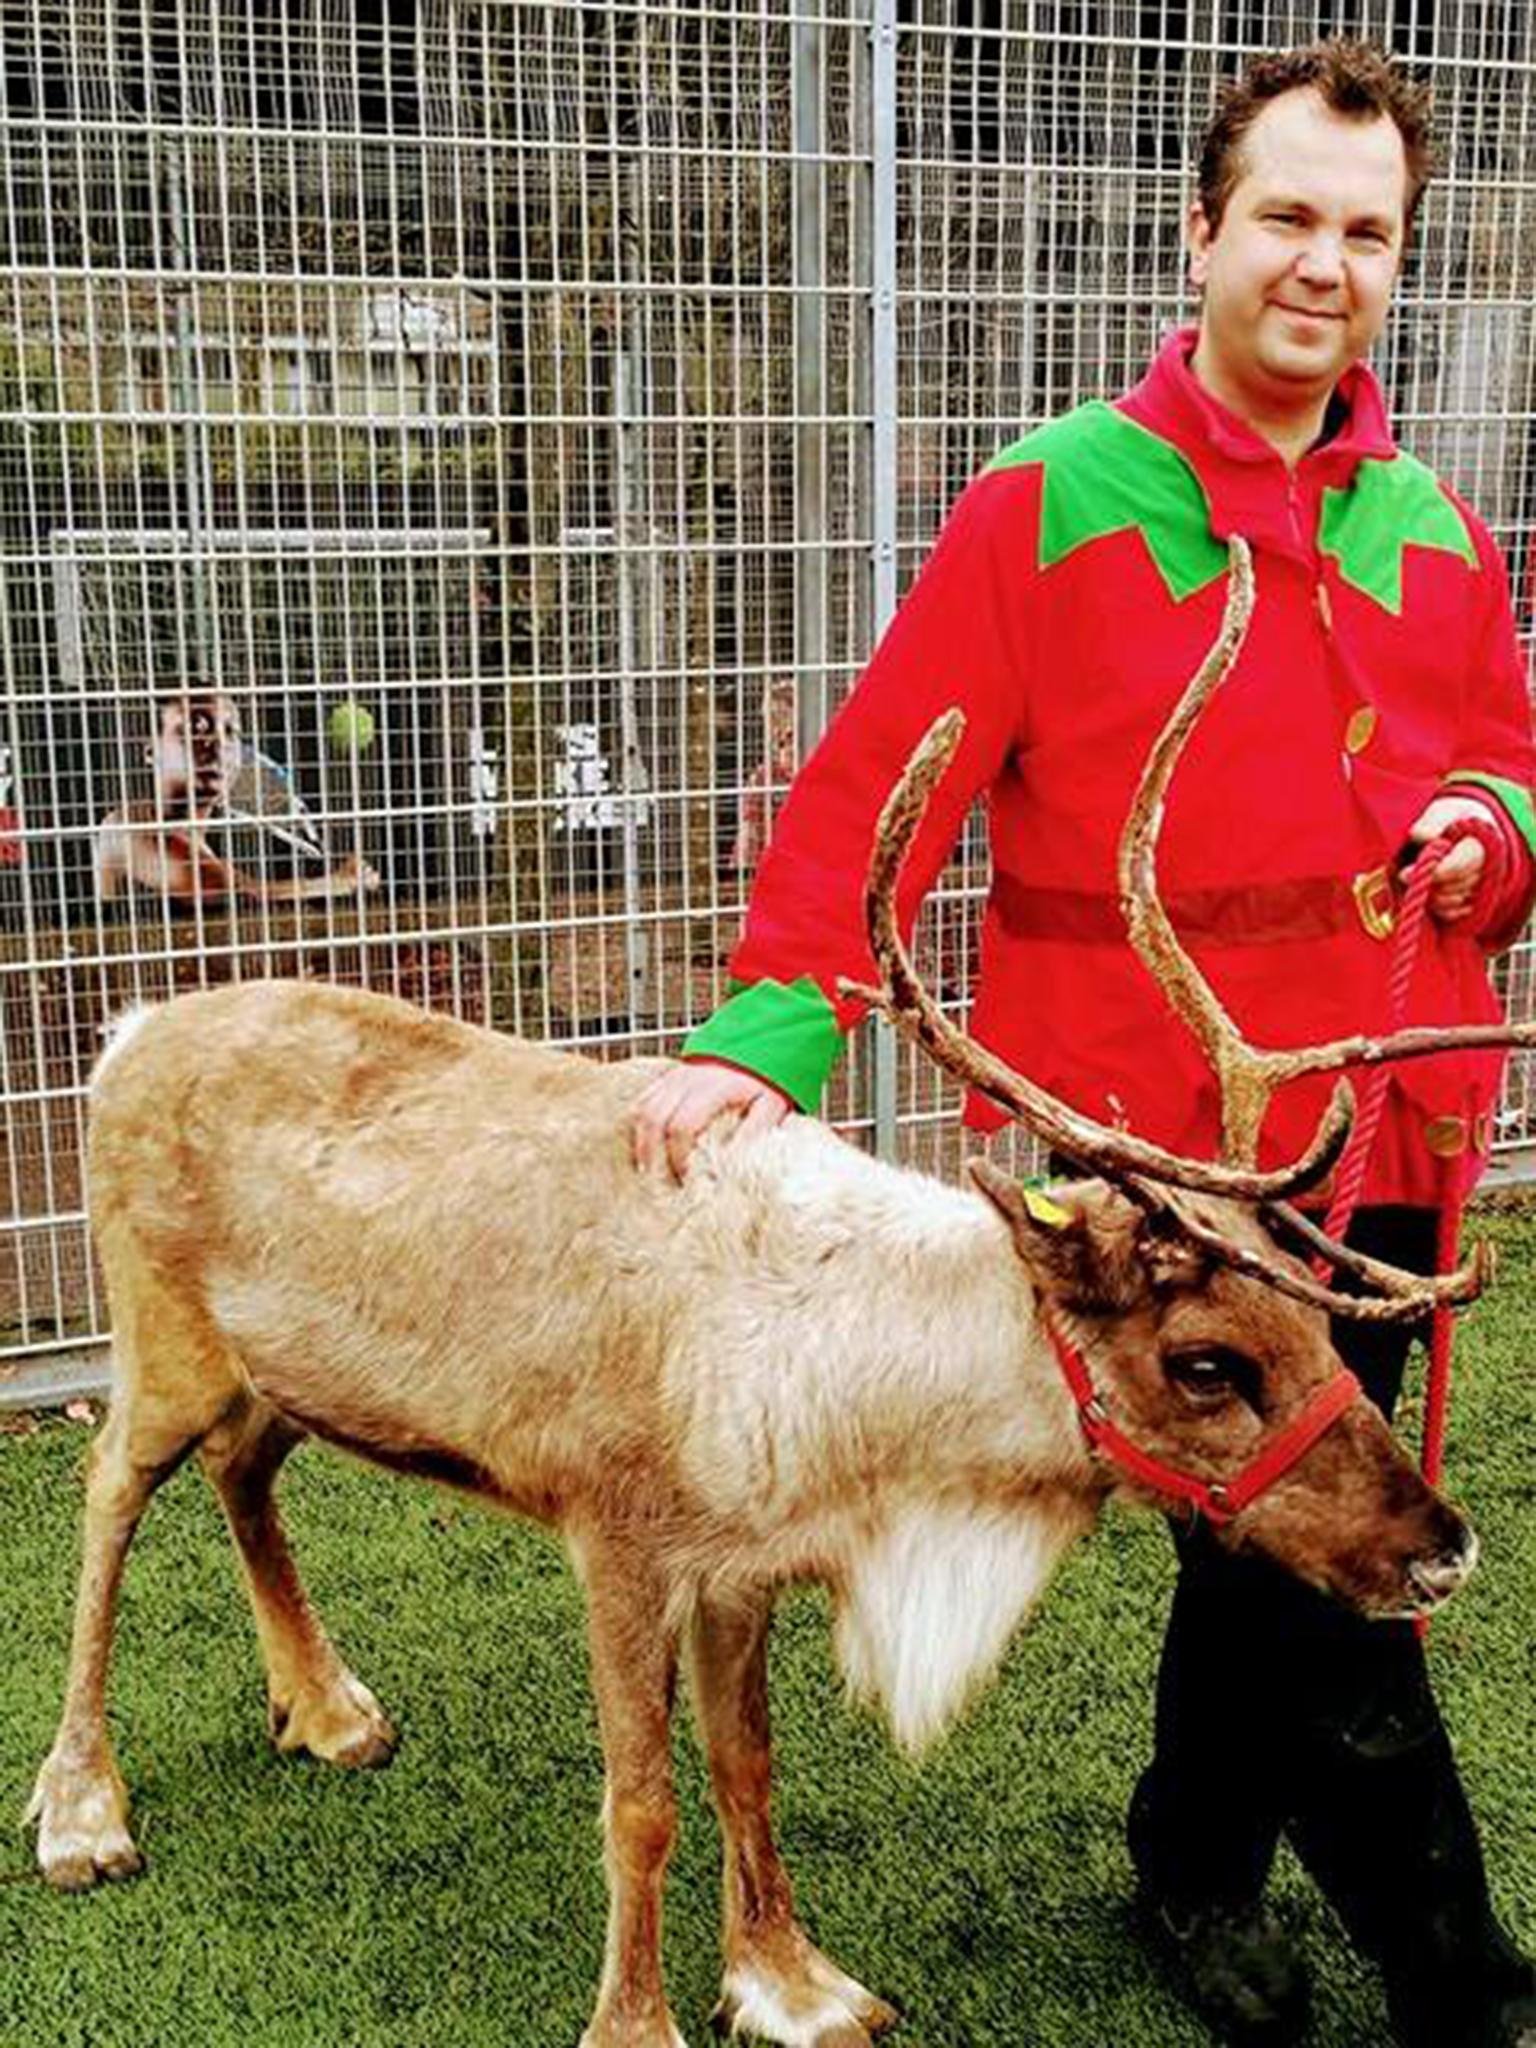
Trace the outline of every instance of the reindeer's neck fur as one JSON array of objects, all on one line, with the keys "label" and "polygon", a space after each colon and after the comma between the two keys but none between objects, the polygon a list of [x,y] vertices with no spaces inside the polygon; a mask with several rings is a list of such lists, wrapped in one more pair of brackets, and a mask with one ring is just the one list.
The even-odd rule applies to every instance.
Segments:
[{"label": "reindeer's neck fur", "polygon": [[[672,1348],[664,1397],[682,1421],[689,1461],[703,1460],[712,1492],[742,1505],[810,1502],[821,1494],[919,1478],[928,1490],[943,1483],[946,1465],[973,1495],[979,1473],[1014,1492],[1061,1475],[1062,1406],[1037,1334],[1033,1290],[1005,1223],[982,1197],[870,1160],[817,1126],[796,1122],[763,1140],[708,1148],[689,1176],[685,1230],[696,1274],[719,1273],[721,1284],[693,1289],[684,1330]],[[774,1446],[771,1471],[752,1453],[761,1442]],[[730,1444],[748,1453],[722,1469]]]},{"label": "reindeer's neck fur", "polygon": [[991,1668],[1066,1547],[1091,1521],[1101,1494],[1054,1366],[1039,1339],[1033,1291],[1006,1225],[984,1198],[875,1163],[814,1126],[793,1124],[758,1144],[709,1148],[693,1171],[688,1231],[702,1266],[735,1260],[736,1283],[699,1300],[686,1340],[674,1353],[665,1397],[676,1415],[688,1478],[750,1528],[753,1551],[777,1553],[785,1574],[827,1577],[839,1595],[838,1647],[852,1688],[882,1701],[900,1741],[915,1748],[937,1733]]}]

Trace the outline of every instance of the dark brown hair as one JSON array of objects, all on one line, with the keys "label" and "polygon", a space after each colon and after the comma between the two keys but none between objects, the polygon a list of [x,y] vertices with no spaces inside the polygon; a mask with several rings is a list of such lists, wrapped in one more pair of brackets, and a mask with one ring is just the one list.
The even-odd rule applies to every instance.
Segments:
[{"label": "dark brown hair", "polygon": [[1225,83],[1200,150],[1198,176],[1199,201],[1212,233],[1218,228],[1227,203],[1245,169],[1241,144],[1264,106],[1289,91],[1316,90],[1333,113],[1364,121],[1385,115],[1395,123],[1402,137],[1407,167],[1405,222],[1411,222],[1434,163],[1428,88],[1407,78],[1382,51],[1367,42],[1341,37],[1255,58],[1238,78]]}]

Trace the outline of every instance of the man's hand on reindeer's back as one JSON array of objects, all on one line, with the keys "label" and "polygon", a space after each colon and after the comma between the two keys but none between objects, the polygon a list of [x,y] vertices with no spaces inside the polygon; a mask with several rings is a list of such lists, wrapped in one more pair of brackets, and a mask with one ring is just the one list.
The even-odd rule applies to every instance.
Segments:
[{"label": "man's hand on reindeer's back", "polygon": [[776,1126],[792,1112],[793,1105],[779,1089],[752,1073],[715,1061],[701,1059],[679,1063],[654,1080],[637,1101],[631,1120],[632,1153],[637,1167],[646,1171],[666,1170],[678,1181],[684,1177],[693,1148],[708,1127],[721,1118],[734,1119],[739,1133],[762,1131]]}]

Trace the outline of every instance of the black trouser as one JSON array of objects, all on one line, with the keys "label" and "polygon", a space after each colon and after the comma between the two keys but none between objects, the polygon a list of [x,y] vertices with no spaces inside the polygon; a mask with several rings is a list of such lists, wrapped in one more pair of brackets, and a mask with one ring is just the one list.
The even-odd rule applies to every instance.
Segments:
[{"label": "black trouser", "polygon": [[[1411,1623],[1366,1621],[1260,1559],[1227,1555],[1201,1524],[1175,1530],[1180,1566],[1157,1687],[1155,1756],[1138,1789],[1131,1817],[1131,1847],[1140,1873],[1153,1892],[1189,1907],[1247,1903],[1261,1891],[1282,1830],[1334,1905],[1356,1944],[1383,1964],[1399,2039],[1452,2048],[1486,2039],[1487,2013],[1520,1979],[1491,1915],[1478,1840]],[[1399,1395],[1410,1339],[1400,1327],[1336,1321],[1333,1341],[1372,1399],[1390,1417]],[[1382,1208],[1359,1213],[1350,1242],[1400,1265],[1431,1271],[1436,1231],[1432,1211]]]}]

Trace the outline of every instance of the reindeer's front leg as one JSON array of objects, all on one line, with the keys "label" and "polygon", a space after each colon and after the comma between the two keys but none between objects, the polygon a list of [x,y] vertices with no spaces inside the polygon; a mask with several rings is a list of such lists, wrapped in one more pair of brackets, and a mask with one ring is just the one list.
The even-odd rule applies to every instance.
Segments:
[{"label": "reindeer's front leg", "polygon": [[668,2011],[661,1971],[661,1912],[665,1870],[677,1827],[667,1730],[676,1678],[677,1646],[667,1616],[666,1588],[645,1561],[642,1541],[631,1536],[588,1533],[571,1545],[586,1588],[592,1673],[605,1761],[604,1827],[610,1907],[604,1969],[597,2005],[579,2048],[687,2048]]},{"label": "reindeer's front leg", "polygon": [[772,1837],[769,1808],[771,1765],[766,1667],[768,1600],[743,1603],[704,1600],[698,1609],[693,1640],[693,1674],[698,1718],[704,1739],[724,1842],[724,1980],[717,2025],[791,2048],[869,2048],[871,2033],[892,2023],[897,2014],[843,1972],[810,1943],[795,1919],[790,1883]]}]

